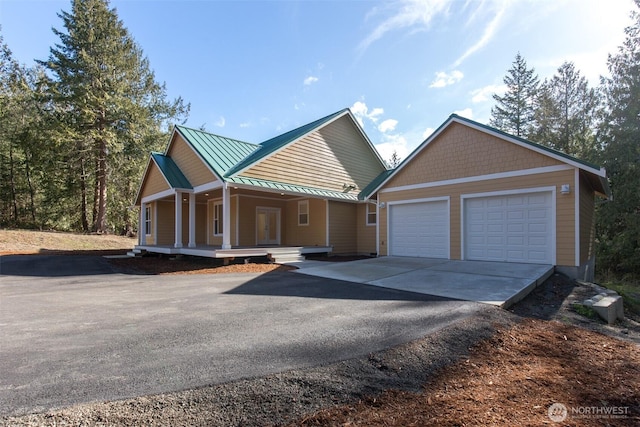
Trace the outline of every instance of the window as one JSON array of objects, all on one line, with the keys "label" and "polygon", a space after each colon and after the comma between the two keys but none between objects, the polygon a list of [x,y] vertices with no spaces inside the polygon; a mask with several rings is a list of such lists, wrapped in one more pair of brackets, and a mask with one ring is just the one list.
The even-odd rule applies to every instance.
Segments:
[{"label": "window", "polygon": [[151,207],[146,205],[145,210],[144,222],[145,234],[147,235],[151,235]]},{"label": "window", "polygon": [[223,204],[220,202],[214,204],[214,210],[213,227],[214,235],[219,236],[223,234]]},{"label": "window", "polygon": [[305,201],[299,201],[298,204],[298,225],[301,226],[306,225],[304,226],[309,225],[309,207],[308,200],[303,200]]},{"label": "window", "polygon": [[375,205],[371,203],[367,203],[366,206],[366,225],[376,225],[377,221],[377,218],[376,205]]}]

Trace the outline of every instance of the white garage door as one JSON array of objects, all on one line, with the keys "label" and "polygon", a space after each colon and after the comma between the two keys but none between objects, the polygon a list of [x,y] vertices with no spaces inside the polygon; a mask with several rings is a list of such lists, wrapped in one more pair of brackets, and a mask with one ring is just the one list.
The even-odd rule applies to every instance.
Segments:
[{"label": "white garage door", "polygon": [[449,212],[447,200],[425,202],[395,204],[389,206],[389,241],[390,255],[399,256],[442,258],[449,258]]},{"label": "white garage door", "polygon": [[474,260],[500,261],[529,263],[552,264],[555,245],[553,227],[552,192],[541,192],[502,196],[470,198],[464,200],[464,229],[465,259]]}]

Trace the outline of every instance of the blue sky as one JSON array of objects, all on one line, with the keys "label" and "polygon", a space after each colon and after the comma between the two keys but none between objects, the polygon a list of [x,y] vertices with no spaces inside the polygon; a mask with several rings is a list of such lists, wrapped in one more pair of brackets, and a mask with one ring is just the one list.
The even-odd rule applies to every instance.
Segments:
[{"label": "blue sky", "polygon": [[[632,0],[512,0],[310,1],[111,0],[121,20],[144,51],[158,80],[166,83],[170,97],[182,96],[192,107],[187,125],[197,128],[203,125],[211,132],[256,143],[349,106],[385,160],[395,150],[403,158],[454,112],[484,123],[489,121],[493,93],[504,91],[502,81],[518,50],[542,78],[550,77],[565,60],[573,61],[594,86],[607,71],[606,59],[624,40],[624,27],[631,23],[629,13],[636,8]],[[0,31],[18,61],[29,64],[49,56],[49,48],[59,41],[50,28],[64,29],[57,13],[71,8],[69,0],[0,0]]]}]

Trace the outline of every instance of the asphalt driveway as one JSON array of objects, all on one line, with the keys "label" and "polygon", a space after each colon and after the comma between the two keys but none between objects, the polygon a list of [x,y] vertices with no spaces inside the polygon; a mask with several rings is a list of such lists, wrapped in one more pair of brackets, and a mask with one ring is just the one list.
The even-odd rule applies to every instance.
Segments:
[{"label": "asphalt driveway", "polygon": [[23,414],[82,402],[109,400],[185,389],[298,368],[320,365],[363,355],[422,337],[483,310],[482,304],[351,283],[326,278],[281,272],[253,274],[161,276],[115,274],[104,259],[98,257],[46,256],[0,256],[0,415]]}]

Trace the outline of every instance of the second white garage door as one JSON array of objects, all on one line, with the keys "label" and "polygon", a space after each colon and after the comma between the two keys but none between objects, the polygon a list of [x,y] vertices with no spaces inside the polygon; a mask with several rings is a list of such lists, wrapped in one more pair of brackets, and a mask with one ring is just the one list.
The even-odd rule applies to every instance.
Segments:
[{"label": "second white garage door", "polygon": [[465,198],[464,203],[464,258],[471,260],[499,261],[548,264],[553,264],[555,245],[551,191],[499,196]]},{"label": "second white garage door", "polygon": [[389,254],[396,256],[429,257],[449,259],[449,215],[448,200],[437,200],[439,201],[418,202],[395,204],[389,205]]}]

